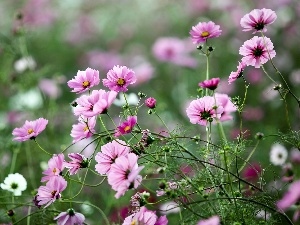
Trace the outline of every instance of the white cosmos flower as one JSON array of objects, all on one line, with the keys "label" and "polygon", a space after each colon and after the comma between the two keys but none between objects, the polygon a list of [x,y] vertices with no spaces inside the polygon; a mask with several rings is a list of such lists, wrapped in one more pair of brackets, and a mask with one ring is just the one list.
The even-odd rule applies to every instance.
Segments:
[{"label": "white cosmos flower", "polygon": [[[129,93],[131,94],[125,94],[127,101],[128,104],[131,105],[137,105],[139,101],[139,100],[138,96],[134,93]],[[125,101],[124,94],[122,93],[119,94],[119,100],[117,97],[114,101],[113,104],[117,106],[122,106],[126,104],[126,99]]]},{"label": "white cosmos flower", "polygon": [[278,166],[282,166],[285,162],[288,156],[288,153],[286,148],[282,145],[278,143],[272,145],[270,153],[270,162],[274,165]]},{"label": "white cosmos flower", "polygon": [[27,186],[27,182],[23,176],[24,175],[18,174],[20,173],[16,173],[14,174],[10,174],[5,178],[4,182],[0,184],[0,186],[3,190],[7,190],[8,191],[13,192],[14,196],[21,196],[21,192],[26,190]]},{"label": "white cosmos flower", "polygon": [[36,63],[34,59],[30,56],[26,57],[21,58],[14,63],[14,67],[15,69],[18,73],[22,73],[26,70],[28,69],[33,70],[36,68]]},{"label": "white cosmos flower", "polygon": [[178,213],[180,212],[180,208],[178,204],[176,202],[172,201],[170,201],[163,203],[159,208],[161,213],[166,215],[169,214],[174,213]]}]

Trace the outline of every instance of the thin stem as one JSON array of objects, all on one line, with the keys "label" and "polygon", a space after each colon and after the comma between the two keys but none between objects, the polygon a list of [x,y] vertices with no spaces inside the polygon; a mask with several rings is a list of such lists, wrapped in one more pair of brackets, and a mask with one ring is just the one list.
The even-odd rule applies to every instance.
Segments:
[{"label": "thin stem", "polygon": [[47,154],[52,156],[53,155],[41,147],[37,141],[36,140],[35,138],[34,140],[35,142],[41,150]]},{"label": "thin stem", "polygon": [[256,144],[248,156],[243,165],[239,168],[238,173],[240,173],[248,162],[249,162],[250,159],[257,148],[259,143],[260,143],[260,140],[258,140]]},{"label": "thin stem", "polygon": [[15,168],[16,161],[18,153],[19,153],[19,149],[18,148],[14,148],[16,149],[13,149],[13,155],[11,164],[10,173],[11,174],[12,174]]}]

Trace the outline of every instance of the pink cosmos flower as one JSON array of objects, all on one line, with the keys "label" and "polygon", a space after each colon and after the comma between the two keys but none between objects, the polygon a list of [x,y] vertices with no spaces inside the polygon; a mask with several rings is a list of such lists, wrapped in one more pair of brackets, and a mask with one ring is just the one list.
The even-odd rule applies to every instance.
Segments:
[{"label": "pink cosmos flower", "polygon": [[137,123],[137,116],[129,116],[126,121],[125,121],[119,126],[117,128],[114,135],[116,137],[118,137],[125,134],[131,133],[131,132],[133,128]]},{"label": "pink cosmos flower", "polygon": [[64,163],[63,165],[64,159],[64,155],[62,154],[57,154],[59,155],[54,155],[48,162],[48,169],[43,172],[43,174],[46,176],[42,177],[41,182],[44,182],[49,180],[53,177],[55,177],[60,176],[64,168]]},{"label": "pink cosmos flower", "polygon": [[48,120],[47,120],[43,118],[39,118],[39,119],[32,121],[28,121],[26,120],[24,125],[23,126],[19,128],[15,128],[12,133],[13,137],[14,135],[15,137],[13,140],[21,142],[26,141],[30,139],[34,139],[45,129],[47,124],[48,124]]},{"label": "pink cosmos flower", "polygon": [[226,94],[215,93],[215,97],[218,104],[219,105],[223,107],[223,111],[220,118],[218,119],[222,122],[227,120],[231,120],[233,117],[232,118],[231,113],[237,111],[237,107],[232,103],[228,95]]},{"label": "pink cosmos flower", "polygon": [[237,67],[237,71],[235,72],[231,72],[230,76],[229,74],[228,83],[230,84],[232,83],[243,75],[243,72],[246,66],[247,65],[243,62],[239,62],[239,65]]},{"label": "pink cosmos flower", "polygon": [[71,80],[67,82],[68,86],[71,88],[73,88],[72,92],[81,93],[86,91],[95,86],[99,84],[100,80],[99,76],[99,72],[100,71],[89,68],[88,68],[84,71],[78,71],[76,76]]},{"label": "pink cosmos flower", "polygon": [[122,225],[142,224],[145,225],[167,225],[168,223],[166,216],[162,216],[158,219],[157,215],[156,215],[155,211],[148,210],[145,206],[142,206],[138,212],[126,217]]},{"label": "pink cosmos flower", "polygon": [[213,216],[208,219],[199,221],[197,224],[198,225],[220,225],[220,220],[219,216]]},{"label": "pink cosmos flower", "polygon": [[195,100],[191,102],[186,110],[187,115],[189,118],[191,123],[194,124],[200,124],[198,125],[206,126],[208,121],[212,118],[216,118],[220,119],[221,115],[222,114],[224,110],[222,106],[216,104],[216,102],[214,98],[210,96],[205,96],[199,99]]},{"label": "pink cosmos flower", "polygon": [[81,154],[77,153],[71,153],[67,156],[73,161],[67,162],[65,160],[64,165],[67,169],[68,167],[68,170],[71,176],[72,175],[77,174],[78,170],[82,168],[87,168],[89,163],[89,162],[86,157]]},{"label": "pink cosmos flower", "polygon": [[55,176],[57,177],[52,177],[46,184],[46,186],[40,186],[38,189],[38,191],[36,199],[38,203],[39,206],[44,205],[47,207],[56,200],[60,198],[61,197],[61,193],[67,186],[67,182],[64,178],[60,176]]},{"label": "pink cosmos flower", "polygon": [[108,174],[111,168],[111,166],[119,156],[126,156],[130,153],[130,148],[128,147],[124,141],[117,139],[106,144],[101,147],[101,152],[96,153],[95,160],[96,160],[98,164],[96,164],[95,168],[97,172],[101,174],[101,175]]},{"label": "pink cosmos flower", "polygon": [[250,65],[256,67],[254,68],[259,68],[262,64],[266,63],[269,59],[274,58],[276,54],[275,50],[273,50],[273,44],[270,39],[266,37],[262,37],[254,36],[252,39],[245,41],[243,45],[241,46],[239,50],[239,54],[243,55],[242,62],[244,63],[248,66]]},{"label": "pink cosmos flower", "polygon": [[264,27],[267,25],[271,24],[276,20],[277,16],[275,12],[269,9],[268,9],[262,8],[264,9],[255,9],[250,12],[243,17],[240,22],[241,26],[244,28],[243,31],[249,31],[254,29],[256,31],[252,32],[255,33],[258,31],[266,32],[268,30]]},{"label": "pink cosmos flower", "polygon": [[103,85],[109,88],[110,90],[118,92],[125,92],[129,89],[127,89],[128,85],[132,84],[136,82],[136,77],[134,71],[130,69],[125,66],[121,66],[117,65],[118,66],[114,66],[107,74],[107,79],[103,79]]},{"label": "pink cosmos flower", "polygon": [[107,110],[115,99],[117,95],[117,92],[113,91],[109,91],[107,92],[101,89],[102,90],[93,90],[90,96],[84,95],[82,96],[77,99],[76,102],[78,104],[74,109],[74,113],[77,117],[78,116],[82,115],[86,117],[91,117],[95,116],[99,114],[102,114],[107,112]]},{"label": "pink cosmos flower", "polygon": [[88,118],[80,117],[79,119],[79,123],[72,125],[71,136],[72,138],[73,136],[73,143],[75,143],[79,141],[84,138],[88,138],[90,137],[95,133],[96,117],[92,117]]},{"label": "pink cosmos flower", "polygon": [[139,174],[139,172],[145,167],[143,166],[139,167],[137,163],[138,157],[135,153],[130,153],[126,156],[122,155],[120,156],[116,159],[114,164],[112,164],[109,172],[107,176],[108,180],[108,182],[112,187],[113,191],[114,190],[118,192],[114,195],[117,199],[121,196],[124,195],[127,190],[133,188],[137,188],[141,182],[142,178]]},{"label": "pink cosmos flower", "polygon": [[248,166],[246,167],[242,173],[242,177],[247,180],[254,181],[258,180],[259,176],[260,177],[262,170],[261,166],[257,162],[253,162],[255,163],[252,163]]},{"label": "pink cosmos flower", "polygon": [[57,224],[60,225],[82,225],[84,224],[85,216],[83,214],[75,212],[74,209],[71,208],[66,211],[68,212],[61,212],[58,216],[53,219],[56,220],[57,220]]},{"label": "pink cosmos flower", "polygon": [[300,180],[293,182],[289,187],[288,191],[284,194],[283,198],[277,202],[277,208],[282,210],[285,211],[291,206],[297,203],[300,199]]},{"label": "pink cosmos flower", "polygon": [[199,83],[198,85],[203,88],[207,88],[211,90],[215,90],[217,87],[220,81],[220,78],[211,78],[213,79],[206,80]]},{"label": "pink cosmos flower", "polygon": [[175,37],[162,37],[157,39],[153,45],[152,50],[153,54],[156,58],[158,60],[164,62],[168,62],[172,63],[176,65],[188,67],[193,68],[197,66],[197,60],[188,54],[194,49],[191,49],[187,48],[187,46],[186,41]]},{"label": "pink cosmos flower", "polygon": [[50,98],[53,99],[57,99],[61,94],[61,90],[59,86],[57,81],[53,79],[41,79],[38,85],[41,91]]},{"label": "pink cosmos flower", "polygon": [[143,62],[138,65],[134,67],[133,68],[134,71],[137,79],[135,83],[131,85],[136,86],[145,83],[151,79],[153,78],[155,70],[153,66],[148,62]]},{"label": "pink cosmos flower", "polygon": [[200,44],[206,42],[207,39],[209,38],[213,38],[221,36],[222,30],[220,30],[220,26],[211,21],[208,22],[202,22],[198,23],[195,27],[194,25],[190,31],[190,33],[191,37],[194,44]]},{"label": "pink cosmos flower", "polygon": [[156,107],[156,99],[152,97],[150,97],[145,100],[145,104],[148,108],[153,109]]}]

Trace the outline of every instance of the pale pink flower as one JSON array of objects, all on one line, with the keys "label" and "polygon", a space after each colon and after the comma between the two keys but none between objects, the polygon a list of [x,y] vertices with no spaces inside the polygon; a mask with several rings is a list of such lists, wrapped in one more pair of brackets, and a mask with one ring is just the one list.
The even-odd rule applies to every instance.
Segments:
[{"label": "pale pink flower", "polygon": [[111,166],[119,156],[124,155],[122,156],[126,156],[130,153],[130,148],[128,147],[124,141],[117,139],[106,144],[101,147],[101,152],[96,153],[95,160],[96,160],[98,164],[96,164],[95,168],[97,172],[101,174],[101,175],[108,174],[111,168]]},{"label": "pale pink flower", "polygon": [[64,159],[64,155],[62,154],[57,154],[59,155],[54,155],[48,162],[48,169],[43,172],[44,175],[46,175],[42,177],[41,182],[44,182],[49,180],[53,177],[55,177],[60,176],[64,168],[64,163],[63,165]]},{"label": "pale pink flower", "polygon": [[87,168],[89,163],[88,159],[83,155],[78,153],[71,153],[67,156],[73,161],[67,162],[65,160],[64,165],[67,169],[68,167],[68,170],[71,176],[72,175],[77,174],[78,170],[82,168]]},{"label": "pale pink flower", "polygon": [[245,31],[256,30],[252,33],[256,33],[258,31],[266,32],[267,30],[265,26],[271,24],[276,20],[277,16],[275,12],[269,9],[268,9],[262,8],[264,9],[255,9],[250,12],[243,17],[240,22],[241,26],[245,29],[242,30]]},{"label": "pale pink flower", "polygon": [[220,78],[212,78],[208,80],[205,80],[199,83],[198,86],[203,88],[207,88],[211,90],[215,90],[217,87],[220,81]]},{"label": "pale pink flower", "polygon": [[86,91],[95,86],[99,84],[100,80],[99,76],[99,72],[100,71],[89,68],[88,68],[84,71],[78,71],[76,76],[71,80],[67,82],[68,86],[71,88],[73,88],[72,92],[81,93]]},{"label": "pale pink flower", "polygon": [[52,79],[41,79],[38,86],[39,86],[40,90],[46,95],[50,98],[53,99],[57,99],[61,94],[61,90],[58,85],[56,81]]},{"label": "pale pink flower", "polygon": [[134,71],[137,79],[135,83],[131,85],[136,86],[145,83],[151,79],[153,78],[155,69],[154,68],[149,62],[143,62],[133,68]]},{"label": "pale pink flower", "polygon": [[28,121],[26,120],[24,125],[23,126],[19,128],[15,128],[12,133],[13,137],[14,135],[15,137],[13,140],[21,142],[26,141],[30,139],[34,139],[45,129],[47,124],[48,124],[48,120],[47,120],[43,118],[39,118],[39,119],[32,121]]},{"label": "pale pink flower", "polygon": [[61,193],[67,186],[67,182],[63,177],[59,176],[54,176],[56,177],[52,177],[46,184],[46,186],[40,186],[38,189],[36,200],[37,201],[39,206],[44,205],[47,207],[52,203],[56,201],[57,199],[61,198]]},{"label": "pale pink flower", "polygon": [[84,95],[75,100],[78,105],[74,108],[74,113],[77,117],[78,116],[82,115],[86,117],[91,117],[95,116],[99,114],[103,114],[107,112],[107,110],[115,99],[118,93],[114,91],[110,91],[106,92],[107,91],[100,89],[102,90],[93,90],[90,96]]},{"label": "pale pink flower", "polygon": [[243,56],[242,61],[244,63],[248,66],[250,65],[256,67],[254,68],[258,68],[276,55],[273,44],[270,39],[266,37],[261,37],[255,36],[249,40],[245,41],[243,45],[241,46],[239,50],[239,54]]},{"label": "pale pink flower", "polygon": [[235,72],[231,72],[230,76],[229,74],[228,83],[230,84],[239,78],[243,75],[243,72],[246,66],[247,65],[243,62],[239,62],[239,65],[237,67],[237,71]]},{"label": "pale pink flower", "polygon": [[216,102],[214,98],[210,96],[205,96],[203,97],[198,99],[191,102],[186,110],[187,115],[189,118],[191,123],[194,124],[198,124],[203,126],[207,126],[208,120],[210,120],[214,118],[220,119],[221,115],[222,114],[224,110],[222,106],[216,104]]},{"label": "pale pink flower", "polygon": [[300,200],[300,180],[293,182],[289,187],[288,191],[284,194],[283,198],[279,200],[276,204],[278,209],[285,211],[290,207],[295,204]]},{"label": "pale pink flower", "polygon": [[57,224],[60,225],[82,225],[84,224],[85,216],[83,214],[75,212],[74,209],[71,208],[66,211],[68,212],[61,212],[58,216],[53,219],[56,220],[57,220]]},{"label": "pale pink flower", "polygon": [[130,69],[125,66],[121,66],[117,65],[118,66],[114,66],[107,74],[107,79],[103,79],[103,85],[109,88],[110,90],[118,92],[125,92],[129,89],[127,89],[128,85],[132,84],[136,82],[136,77],[134,71]]},{"label": "pale pink flower", "polygon": [[116,159],[114,164],[112,164],[109,172],[107,176],[108,180],[108,182],[112,187],[113,191],[114,190],[118,192],[114,195],[117,199],[121,196],[124,195],[127,190],[133,188],[137,188],[141,182],[142,178],[139,174],[139,172],[145,167],[143,166],[139,167],[137,163],[138,157],[135,153],[130,153],[126,156],[122,155],[120,156]]},{"label": "pale pink flower", "polygon": [[73,143],[77,142],[84,138],[88,138],[90,137],[95,133],[96,117],[92,117],[88,118],[80,117],[78,121],[79,121],[79,123],[72,125],[71,136],[72,138],[73,136]]},{"label": "pale pink flower", "polygon": [[125,134],[131,133],[132,130],[137,123],[137,116],[129,116],[126,121],[125,121],[119,126],[117,128],[114,135],[116,137],[118,137]]},{"label": "pale pink flower", "polygon": [[195,27],[194,25],[190,31],[190,33],[191,37],[194,44],[200,44],[206,42],[207,39],[209,38],[213,38],[221,36],[222,30],[220,30],[220,26],[211,21],[208,22],[202,22],[198,23]]},{"label": "pale pink flower", "polygon": [[220,225],[220,220],[219,216],[213,216],[208,219],[199,221],[197,224],[198,225]]},{"label": "pale pink flower", "polygon": [[252,121],[259,121],[263,119],[264,115],[264,111],[259,107],[255,107],[247,106],[244,108],[244,112],[243,112],[242,116],[245,120]]},{"label": "pale pink flower", "polygon": [[231,113],[237,111],[237,107],[232,103],[228,95],[226,94],[215,93],[215,96],[217,104],[223,107],[223,111],[220,118],[218,119],[222,122],[228,120],[232,120],[233,117],[232,117]]},{"label": "pale pink flower", "polygon": [[170,62],[176,65],[194,68],[195,67],[197,66],[197,60],[191,56],[189,55],[191,51],[191,49],[187,48],[185,40],[182,40],[178,38],[174,37],[162,37],[157,39],[153,45],[152,50],[153,54],[156,58],[158,60],[164,62]]}]

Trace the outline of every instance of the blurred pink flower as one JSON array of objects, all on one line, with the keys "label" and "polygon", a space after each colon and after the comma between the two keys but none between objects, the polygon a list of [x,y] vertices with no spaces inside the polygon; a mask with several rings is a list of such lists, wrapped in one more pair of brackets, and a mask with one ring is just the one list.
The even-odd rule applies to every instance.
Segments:
[{"label": "blurred pink flower", "polygon": [[278,209],[285,211],[290,207],[295,204],[300,200],[300,180],[293,182],[289,187],[288,191],[284,194],[283,198],[279,200],[276,204]]},{"label": "blurred pink flower", "polygon": [[260,176],[262,170],[261,165],[256,162],[254,162],[250,164],[246,167],[245,168],[242,173],[242,177],[247,180],[253,181],[257,181]]},{"label": "blurred pink flower", "polygon": [[111,165],[111,168],[107,176],[108,179],[108,183],[112,186],[113,191],[114,190],[118,192],[114,195],[117,199],[121,196],[124,195],[127,190],[133,188],[137,188],[141,182],[142,178],[139,174],[139,172],[145,167],[143,166],[139,167],[137,163],[138,157],[135,153],[130,153],[126,156],[122,155],[118,157],[115,161],[116,162]]},{"label": "blurred pink flower", "polygon": [[133,69],[135,72],[136,77],[137,79],[135,83],[131,85],[136,86],[145,83],[151,79],[152,79],[154,72],[155,69],[154,68],[150,63],[146,62],[140,64],[139,65],[134,67]]},{"label": "blurred pink flower", "polygon": [[194,68],[195,67],[197,66],[197,60],[188,54],[192,51],[186,43],[186,41],[175,37],[161,37],[156,40],[152,47],[152,51],[154,56],[160,61],[166,62],[170,62],[176,65]]},{"label": "blurred pink flower", "polygon": [[211,90],[215,90],[217,87],[220,81],[220,78],[212,78],[208,80],[205,80],[199,83],[198,86],[202,87],[203,88],[207,88]]},{"label": "blurred pink flower", "polygon": [[228,83],[230,84],[239,78],[243,75],[243,72],[246,66],[247,65],[243,62],[239,62],[239,65],[237,67],[237,71],[235,72],[231,72],[230,76],[229,74]]},{"label": "blurred pink flower", "polygon": [[250,12],[243,17],[240,22],[241,26],[244,28],[243,31],[249,31],[254,29],[256,31],[252,32],[255,33],[258,31],[266,32],[267,30],[265,26],[271,24],[276,20],[277,16],[275,12],[269,9],[262,8],[264,9],[255,9]]},{"label": "blurred pink flower", "polygon": [[71,88],[73,88],[72,92],[81,93],[86,91],[95,86],[99,84],[100,80],[99,76],[99,72],[100,71],[89,68],[88,68],[84,71],[78,71],[76,76],[74,78],[67,82],[68,86]]},{"label": "blurred pink flower", "polygon": [[242,115],[243,119],[250,121],[258,121],[262,120],[264,116],[264,112],[262,108],[258,107],[256,107],[246,106],[243,111]]},{"label": "blurred pink flower", "polygon": [[237,111],[237,107],[231,102],[231,100],[227,94],[225,94],[215,93],[215,97],[217,102],[219,106],[223,107],[223,111],[220,118],[218,119],[222,122],[224,121],[231,120],[233,118],[231,114],[233,112]]},{"label": "blurred pink flower", "polygon": [[213,216],[208,219],[199,221],[197,224],[198,225],[220,225],[220,220],[219,216]]},{"label": "blurred pink flower", "polygon": [[90,137],[95,133],[96,117],[83,118],[82,116],[78,119],[79,123],[72,125],[71,136],[72,138],[73,136],[73,143],[79,141],[84,138],[88,138]]},{"label": "blurred pink flower", "polygon": [[38,189],[37,197],[36,198],[37,201],[39,206],[44,205],[45,205],[45,208],[49,206],[50,204],[54,202],[58,199],[61,198],[61,193],[67,186],[67,182],[63,177],[59,176],[55,177],[52,177],[46,184],[46,186],[40,186]]},{"label": "blurred pink flower", "polygon": [[145,104],[148,108],[153,109],[156,107],[156,99],[152,97],[150,97],[145,100]]},{"label": "blurred pink flower", "polygon": [[96,171],[101,174],[101,175],[108,174],[111,168],[111,166],[119,156],[126,156],[130,153],[130,148],[128,147],[124,141],[117,139],[106,144],[101,147],[101,152],[96,153],[95,159],[97,163],[95,166]]},{"label": "blurred pink flower", "polygon": [[190,33],[191,37],[194,44],[200,44],[206,42],[207,39],[209,38],[213,38],[221,36],[222,30],[220,30],[220,26],[211,21],[207,22],[199,22],[195,27],[194,25],[190,31]]},{"label": "blurred pink flower", "polygon": [[69,169],[68,170],[71,176],[72,175],[77,174],[77,173],[79,170],[79,169],[88,167],[89,162],[87,158],[83,155],[78,153],[71,153],[67,156],[73,161],[68,162],[64,161],[64,166]]},{"label": "blurred pink flower", "polygon": [[118,137],[125,134],[131,133],[131,132],[133,128],[137,123],[137,116],[129,116],[126,121],[125,121],[119,126],[117,128],[114,135],[116,137]]},{"label": "blurred pink flower", "polygon": [[296,164],[300,164],[300,150],[295,148],[293,148],[292,150],[291,148],[290,155],[290,159],[292,163]]},{"label": "blurred pink flower", "polygon": [[83,214],[75,212],[74,209],[71,208],[66,211],[68,212],[61,212],[58,216],[53,219],[56,220],[57,220],[57,224],[60,225],[82,225],[84,224],[85,216]]},{"label": "blurred pink flower", "polygon": [[198,99],[191,102],[186,110],[187,115],[189,118],[191,123],[194,124],[198,124],[204,126],[206,126],[209,119],[216,118],[220,119],[221,115],[222,114],[224,110],[222,106],[216,105],[215,100],[213,97],[209,96],[205,96],[203,97]]},{"label": "blurred pink flower", "polygon": [[82,115],[86,117],[92,117],[97,115],[106,113],[108,109],[117,96],[117,92],[113,91],[109,91],[107,92],[101,89],[99,90],[93,90],[90,95],[84,95],[80,97],[75,100],[78,105],[74,108],[74,113],[77,117]]},{"label": "blurred pink flower", "polygon": [[275,57],[276,53],[273,49],[274,48],[273,44],[270,39],[266,37],[261,37],[255,36],[249,40],[245,41],[243,45],[241,46],[239,50],[239,54],[243,56],[242,61],[244,63],[248,66],[250,65],[255,67],[256,68],[260,68],[261,65],[265,63],[271,58]]},{"label": "blurred pink flower", "polygon": [[26,141],[30,139],[34,139],[45,129],[47,124],[48,124],[48,120],[47,120],[43,118],[39,118],[39,119],[32,121],[28,121],[26,120],[24,125],[23,126],[19,128],[15,128],[12,132],[12,135],[15,136],[13,140],[21,142]]},{"label": "blurred pink flower", "polygon": [[107,74],[107,79],[103,79],[103,85],[107,87],[112,91],[121,92],[125,92],[129,89],[126,88],[131,84],[135,83],[136,82],[136,78],[135,73],[134,71],[130,69],[125,66],[121,66],[117,65],[118,66],[114,66],[113,69],[109,70]]},{"label": "blurred pink flower", "polygon": [[249,71],[248,69],[247,76],[247,81],[248,79],[250,83],[253,84],[258,84],[262,82],[263,74],[264,73],[260,70],[258,70],[252,67]]},{"label": "blurred pink flower", "polygon": [[289,163],[288,163],[282,166],[282,177],[281,179],[282,181],[291,183],[294,179],[294,172],[291,164]]},{"label": "blurred pink flower", "polygon": [[46,95],[50,98],[55,99],[57,99],[61,94],[61,90],[58,85],[56,81],[52,79],[41,79],[38,86],[39,86],[40,90]]},{"label": "blurred pink flower", "polygon": [[221,79],[218,86],[218,92],[226,94],[228,94],[228,95],[233,93],[234,92],[236,88],[235,84],[233,84],[229,85],[228,80],[229,79]]},{"label": "blurred pink flower", "polygon": [[43,172],[44,175],[46,175],[42,177],[41,182],[44,182],[49,180],[53,177],[55,177],[60,176],[64,168],[64,163],[63,165],[64,159],[64,155],[62,154],[57,154],[59,155],[54,155],[48,162],[48,169]]}]

